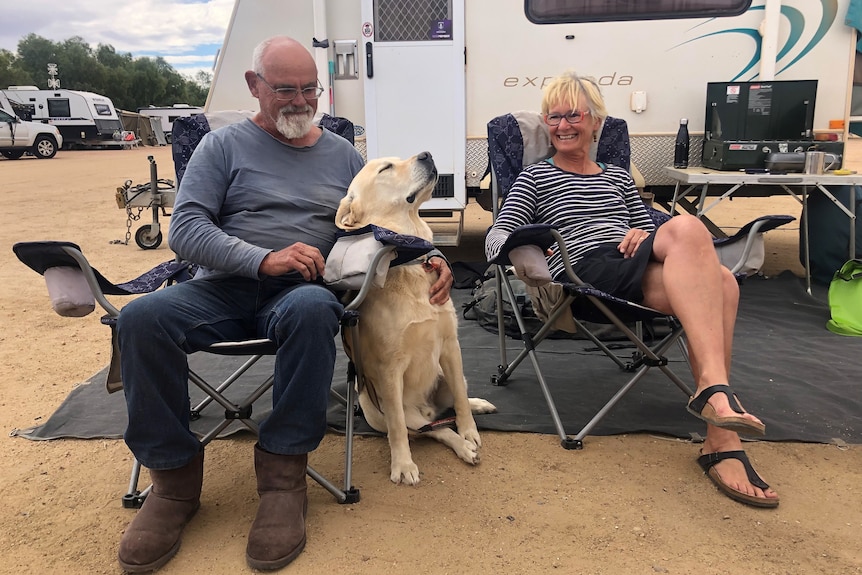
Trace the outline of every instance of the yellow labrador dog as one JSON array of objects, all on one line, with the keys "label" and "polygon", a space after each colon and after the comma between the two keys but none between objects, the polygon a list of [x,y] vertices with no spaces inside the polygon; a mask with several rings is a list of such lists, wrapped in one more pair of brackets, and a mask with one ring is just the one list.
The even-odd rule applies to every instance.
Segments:
[{"label": "yellow labrador dog", "polygon": [[[457,432],[449,427],[436,427],[423,433],[449,446],[466,463],[478,464],[481,441],[472,413],[491,413],[497,409],[485,400],[468,397],[457,333],[457,315],[451,299],[442,305],[431,305],[429,290],[439,276],[422,265],[409,263],[389,268],[384,288],[373,288],[361,305],[358,342],[346,341],[348,355],[356,346],[361,355],[364,375],[359,398],[366,420],[374,429],[387,434],[391,453],[391,481],[416,485],[420,479],[419,471],[411,456],[408,435],[432,424],[446,410],[454,407]],[[372,160],[355,177],[337,211],[336,224],[344,230],[355,230],[372,223],[399,233],[414,235],[432,242],[432,230],[419,216],[419,206],[431,197],[437,178],[437,171],[430,153],[424,152],[408,159],[388,158]]]}]

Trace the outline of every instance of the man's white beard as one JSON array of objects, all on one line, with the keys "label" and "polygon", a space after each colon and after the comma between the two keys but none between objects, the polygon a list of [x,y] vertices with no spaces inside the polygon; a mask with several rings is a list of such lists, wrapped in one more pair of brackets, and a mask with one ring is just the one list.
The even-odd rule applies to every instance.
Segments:
[{"label": "man's white beard", "polygon": [[[303,137],[311,130],[313,122],[313,111],[310,106],[297,107],[291,106],[286,106],[279,111],[276,124],[278,130],[287,140],[297,139]],[[296,112],[306,112],[306,115],[300,115]]]}]

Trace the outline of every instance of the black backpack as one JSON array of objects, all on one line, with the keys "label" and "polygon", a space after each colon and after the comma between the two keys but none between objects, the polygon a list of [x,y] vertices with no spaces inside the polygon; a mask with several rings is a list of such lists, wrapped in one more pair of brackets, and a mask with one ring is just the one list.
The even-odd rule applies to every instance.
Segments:
[{"label": "black backpack", "polygon": [[[493,333],[498,333],[497,300],[498,281],[492,270],[488,276],[476,281],[471,300],[463,305],[463,315],[465,319],[476,320],[484,328]],[[515,296],[514,306],[504,289],[503,294],[503,305],[504,327],[506,335],[516,339],[521,339],[521,334],[513,310],[517,306],[531,335],[535,335],[543,325],[533,310],[532,304],[524,282],[514,277],[510,277],[509,281],[513,289]]]}]

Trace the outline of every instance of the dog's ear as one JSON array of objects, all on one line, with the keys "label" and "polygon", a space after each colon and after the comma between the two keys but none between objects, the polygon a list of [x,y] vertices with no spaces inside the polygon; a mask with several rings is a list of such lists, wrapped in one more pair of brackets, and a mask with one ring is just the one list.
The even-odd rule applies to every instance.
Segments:
[{"label": "dog's ear", "polygon": [[341,201],[336,214],[335,223],[340,228],[348,231],[357,229],[360,227],[357,222],[361,221],[359,212],[360,204],[356,199],[352,192],[348,189],[348,194]]}]

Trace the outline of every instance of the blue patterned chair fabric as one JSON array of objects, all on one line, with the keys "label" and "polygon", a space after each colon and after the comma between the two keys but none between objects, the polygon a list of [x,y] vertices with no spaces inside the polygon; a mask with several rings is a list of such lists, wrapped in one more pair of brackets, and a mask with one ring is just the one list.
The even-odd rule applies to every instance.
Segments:
[{"label": "blue patterned chair fabric", "polygon": [[173,123],[172,130],[172,155],[174,163],[178,188],[189,160],[194,150],[204,135],[211,130],[205,114],[199,114],[194,116],[177,118]]},{"label": "blue patterned chair fabric", "polygon": [[355,129],[353,123],[345,118],[331,116],[324,113],[318,125],[348,140],[353,145],[355,142]]},{"label": "blue patterned chair fabric", "polygon": [[631,157],[630,140],[626,121],[622,119],[608,116],[605,120],[598,142],[596,156],[598,160],[608,164],[618,166],[631,173]]}]

